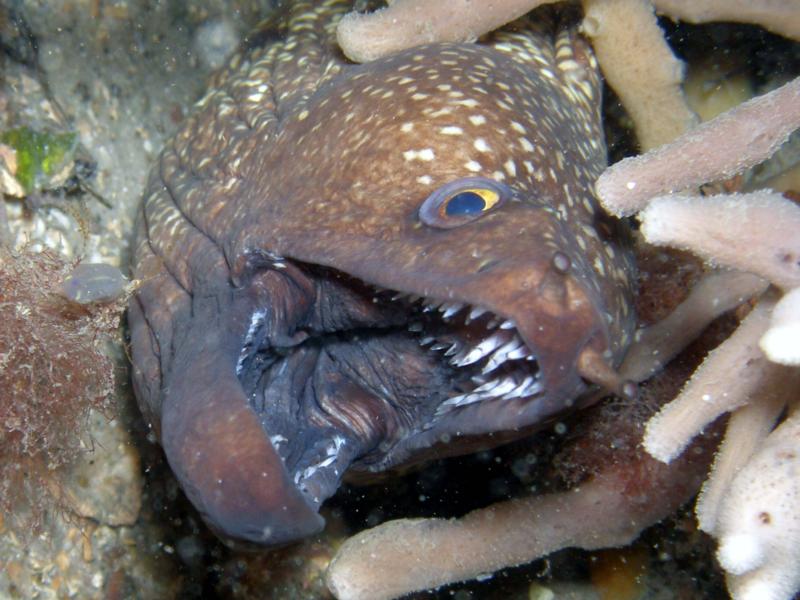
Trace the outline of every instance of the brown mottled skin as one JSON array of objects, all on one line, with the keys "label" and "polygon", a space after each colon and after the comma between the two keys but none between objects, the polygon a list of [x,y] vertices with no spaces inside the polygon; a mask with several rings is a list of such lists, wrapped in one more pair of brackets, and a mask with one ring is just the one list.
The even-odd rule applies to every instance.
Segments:
[{"label": "brown mottled skin", "polygon": [[[376,472],[421,459],[432,451],[450,455],[517,437],[575,404],[600,363],[609,369],[620,360],[632,332],[630,261],[614,225],[598,211],[590,190],[606,159],[600,121],[599,83],[594,61],[582,38],[548,19],[524,20],[476,45],[435,43],[362,65],[348,64],[335,45],[334,26],[349,2],[292,2],[277,30],[266,29],[217,81],[164,151],[152,175],[139,217],[135,275],[143,282],[130,307],[135,389],[143,412],[156,429],[175,475],[210,526],[226,539],[270,545],[289,542],[320,530],[319,505],[335,491],[345,471]],[[452,217],[461,188],[496,191],[502,201]],[[419,211],[429,196],[442,198],[443,213]]]}]

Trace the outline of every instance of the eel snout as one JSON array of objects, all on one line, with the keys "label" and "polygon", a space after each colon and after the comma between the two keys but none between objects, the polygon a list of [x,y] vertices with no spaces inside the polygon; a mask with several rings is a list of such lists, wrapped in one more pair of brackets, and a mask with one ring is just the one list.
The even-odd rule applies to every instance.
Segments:
[{"label": "eel snout", "polygon": [[318,532],[324,527],[324,521],[290,480],[282,461],[272,446],[235,375],[234,366],[217,349],[224,345],[214,345],[213,335],[206,338],[201,347],[185,348],[179,360],[190,362],[192,377],[175,378],[171,383],[163,405],[162,420],[162,442],[169,463],[190,500],[197,508],[209,526],[229,544],[246,543],[277,545],[293,542]]}]

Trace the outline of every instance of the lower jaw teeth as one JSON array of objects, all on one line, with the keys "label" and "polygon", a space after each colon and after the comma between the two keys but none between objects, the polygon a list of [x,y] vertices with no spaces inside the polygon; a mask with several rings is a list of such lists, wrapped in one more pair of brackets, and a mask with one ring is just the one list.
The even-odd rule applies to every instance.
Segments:
[{"label": "lower jaw teeth", "polygon": [[528,375],[519,384],[511,377],[490,381],[481,385],[471,392],[452,397],[440,405],[436,412],[436,416],[440,416],[453,409],[486,400],[507,400],[532,396],[538,394],[542,389],[541,383],[532,375]]},{"label": "lower jaw teeth", "polygon": [[[515,321],[492,314],[485,308],[450,301],[424,300],[417,309],[425,313],[440,312],[444,321],[451,322],[456,315],[463,314],[459,319],[466,325],[489,314],[485,327],[488,335],[476,345],[464,347],[463,343],[437,340],[434,336],[424,334],[426,328],[422,320],[412,321],[408,326],[409,331],[420,334],[419,344],[435,352],[443,351],[452,366],[460,368],[484,361],[480,374],[474,374],[471,379],[477,387],[471,391],[451,397],[436,408],[436,416],[440,416],[454,409],[486,400],[508,400],[533,396],[542,392],[542,385],[535,375],[516,373],[516,377],[509,374],[510,370],[505,369],[505,375],[497,375],[492,379],[490,374],[509,361],[526,360],[519,366],[527,372],[532,368],[526,363],[537,360],[517,332]],[[419,297],[401,294],[397,294],[391,300],[419,301]]]}]

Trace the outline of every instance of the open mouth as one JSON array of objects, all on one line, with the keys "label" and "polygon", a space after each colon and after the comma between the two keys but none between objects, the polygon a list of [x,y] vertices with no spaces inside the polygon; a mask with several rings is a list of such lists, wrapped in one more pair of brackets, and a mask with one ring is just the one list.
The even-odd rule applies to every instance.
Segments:
[{"label": "open mouth", "polygon": [[[415,339],[420,348],[434,355],[450,372],[449,390],[434,408],[430,425],[449,412],[480,402],[528,398],[543,393],[543,382],[537,358],[524,340],[513,319],[502,316],[482,306],[453,300],[445,300],[382,288],[330,268],[304,265],[304,269],[316,279],[336,280],[338,288],[345,287],[348,293],[347,301],[362,305],[370,305],[382,317],[367,323],[361,322],[322,332],[309,331],[299,343],[284,347],[269,347],[264,354],[268,313],[266,309],[252,314],[250,326],[237,363],[237,376],[257,362],[263,365],[277,358],[284,357],[306,344],[324,345],[332,341],[363,340],[371,336],[400,333]],[[328,319],[341,322],[347,319]],[[304,331],[302,324],[296,331]]]},{"label": "open mouth", "polygon": [[[482,306],[380,288],[333,269],[286,261],[289,269],[313,282],[316,297],[301,322],[280,328],[269,308],[254,312],[236,366],[237,375],[272,444],[297,488],[316,506],[333,493],[345,471],[356,461],[360,470],[380,471],[402,463],[409,455],[403,444],[409,439],[435,429],[446,434],[448,416],[490,402],[525,401],[545,392],[539,361],[526,344],[514,321]],[[283,329],[287,345],[276,344],[275,329]]]}]

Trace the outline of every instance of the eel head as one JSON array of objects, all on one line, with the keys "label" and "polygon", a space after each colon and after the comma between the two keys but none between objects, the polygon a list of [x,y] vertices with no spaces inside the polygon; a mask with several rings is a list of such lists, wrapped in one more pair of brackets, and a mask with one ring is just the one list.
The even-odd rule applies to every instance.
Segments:
[{"label": "eel head", "polygon": [[[154,413],[168,459],[189,497],[216,531],[229,540],[275,545],[293,541],[321,529],[320,504],[335,492],[346,472],[375,473],[435,456],[468,452],[519,437],[578,404],[591,382],[610,382],[632,331],[629,266],[624,244],[594,202],[590,185],[605,163],[598,109],[585,106],[598,100],[585,85],[568,91],[565,83],[487,47],[440,45],[417,49],[350,70],[321,87],[291,115],[272,141],[284,151],[254,150],[236,199],[219,208],[240,207],[225,220],[236,233],[219,242],[227,269],[224,280],[204,284],[195,266],[192,298],[169,318],[170,350],[160,341],[161,380],[141,373],[136,379],[138,395],[160,398]],[[137,325],[140,311],[155,324],[160,299],[144,287],[130,319]],[[132,326],[135,352],[146,345]],[[439,65],[417,74],[414,65]]]}]

